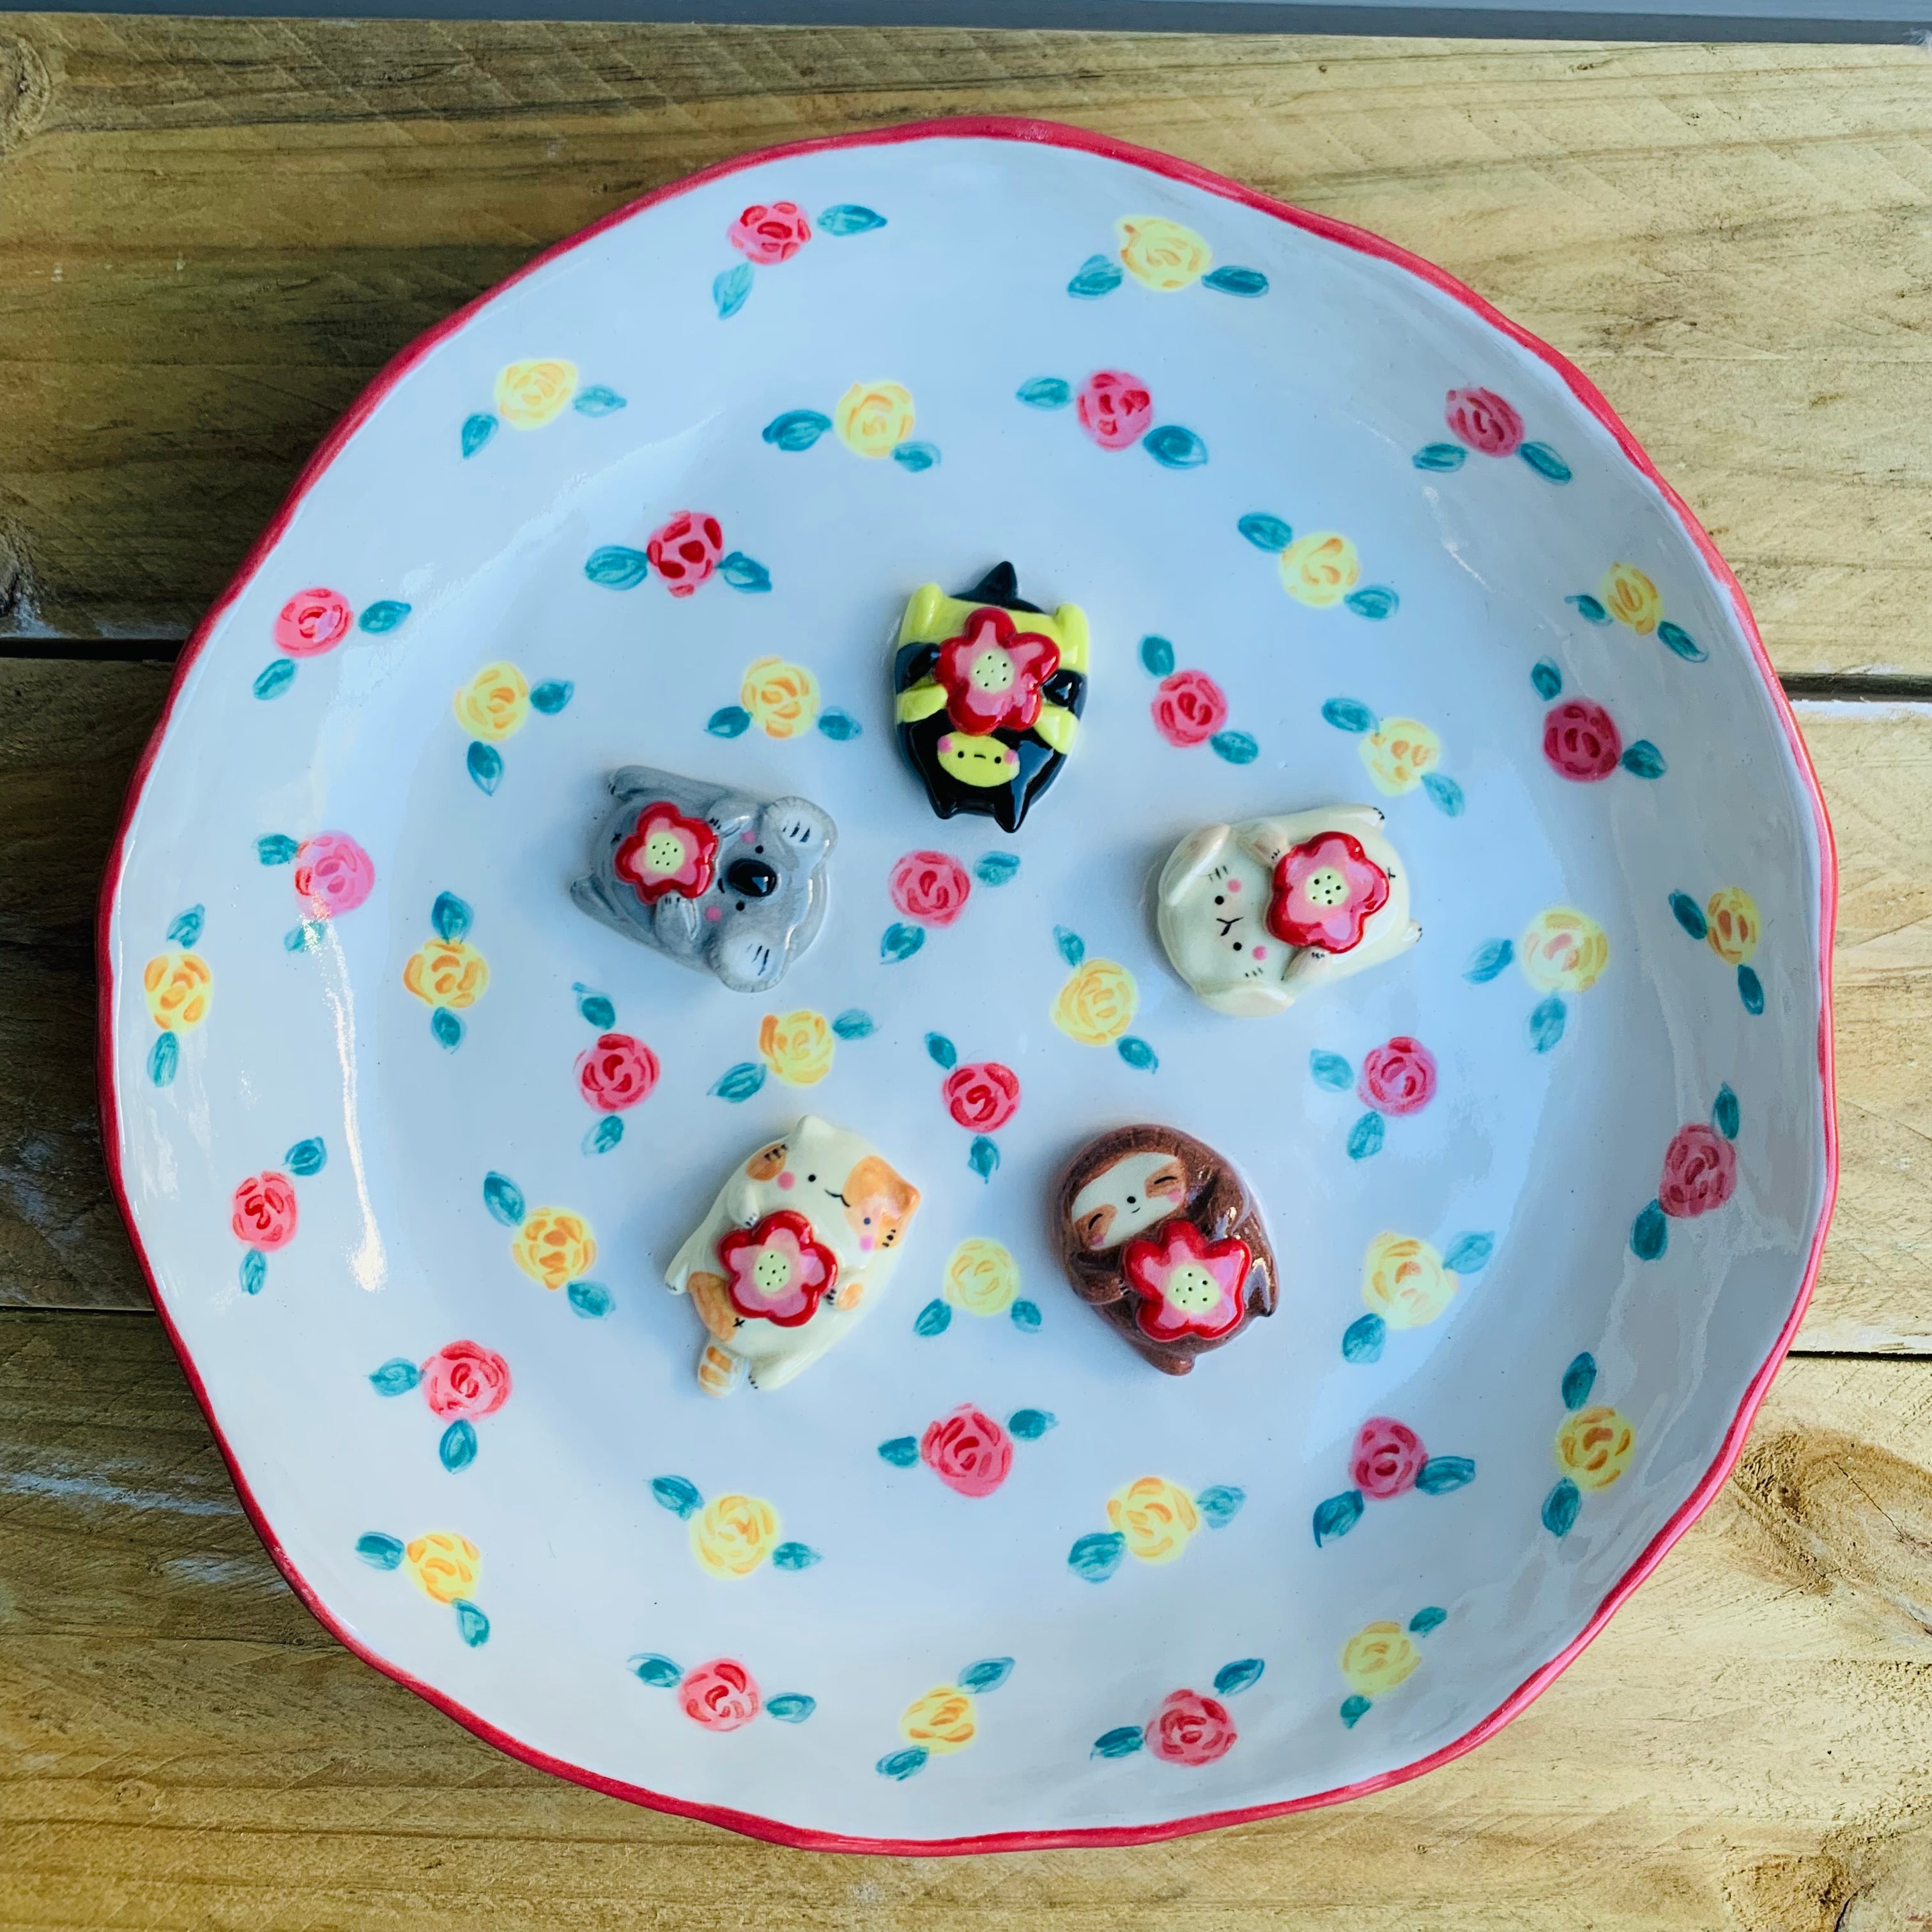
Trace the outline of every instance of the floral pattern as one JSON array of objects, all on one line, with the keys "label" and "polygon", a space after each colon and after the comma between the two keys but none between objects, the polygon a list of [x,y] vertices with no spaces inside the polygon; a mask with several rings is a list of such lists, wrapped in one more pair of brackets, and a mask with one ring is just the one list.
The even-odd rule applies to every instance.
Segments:
[{"label": "floral pattern", "polygon": [[1476,949],[1464,968],[1463,977],[1472,984],[1483,985],[1496,980],[1514,960],[1532,988],[1544,994],[1528,1016],[1526,1031],[1533,1052],[1549,1053],[1565,1036],[1570,1016],[1566,998],[1594,988],[1610,964],[1608,936],[1594,919],[1574,908],[1554,905],[1534,915],[1517,941],[1501,938],[1486,941]]},{"label": "floral pattern", "polygon": [[1405,1118],[1423,1110],[1435,1096],[1439,1075],[1436,1061],[1429,1049],[1413,1036],[1397,1035],[1365,1054],[1358,1077],[1346,1057],[1322,1048],[1310,1054],[1310,1073],[1318,1087],[1332,1091],[1346,1090],[1353,1082],[1357,1096],[1369,1110],[1354,1122],[1348,1137],[1347,1150],[1351,1160],[1365,1160],[1379,1152],[1385,1142],[1386,1119]]},{"label": "floral pattern", "polygon": [[762,1713],[781,1722],[794,1725],[806,1721],[817,1708],[814,1697],[793,1691],[766,1696],[746,1666],[735,1658],[720,1657],[686,1670],[663,1654],[652,1652],[632,1656],[626,1667],[646,1686],[675,1691],[677,1706],[685,1716],[704,1730],[722,1733],[740,1729]]},{"label": "floral pattern", "polygon": [[782,199],[747,206],[726,228],[725,241],[743,259],[714,276],[710,292],[719,320],[728,320],[742,309],[752,292],[755,268],[771,268],[792,260],[817,236],[843,238],[872,232],[886,226],[886,218],[870,208],[856,203],[838,203],[823,209],[814,221],[794,200]]},{"label": "floral pattern", "polygon": [[838,1262],[830,1250],[817,1239],[808,1220],[796,1210],[784,1209],[766,1214],[752,1229],[734,1228],[724,1234],[716,1244],[719,1260],[727,1271],[727,1290],[733,1309],[743,1319],[766,1319],[780,1327],[796,1327],[812,1319],[822,1298],[835,1290],[838,1276]]},{"label": "floral pattern", "polygon": [[940,1089],[941,1099],[953,1121],[975,1136],[968,1152],[968,1163],[983,1180],[989,1180],[1000,1162],[1000,1150],[991,1135],[1011,1120],[1020,1104],[1021,1089],[1018,1076],[1002,1063],[992,1060],[961,1064],[956,1044],[946,1035],[929,1032],[925,1040],[928,1057],[945,1072]]},{"label": "floral pattern", "polygon": [[1359,737],[1358,752],[1372,782],[1384,796],[1402,796],[1419,788],[1437,808],[1451,818],[1461,816],[1466,806],[1460,784],[1441,771],[1442,746],[1438,736],[1427,725],[1410,718],[1381,718],[1359,700],[1339,696],[1327,700],[1322,707],[1323,718],[1331,727]]},{"label": "floral pattern", "polygon": [[1670,892],[1668,904],[1679,926],[1693,940],[1703,941],[1723,963],[1734,968],[1739,997],[1748,1012],[1760,1017],[1764,1011],[1765,994],[1762,981],[1750,962],[1754,956],[1762,932],[1762,919],[1754,899],[1741,886],[1719,888],[1702,908],[1690,895],[1678,890]]},{"label": "floral pattern", "polygon": [[1494,1250],[1493,1234],[1471,1231],[1456,1236],[1445,1254],[1421,1238],[1386,1231],[1370,1241],[1364,1258],[1360,1294],[1367,1312],[1350,1323],[1341,1339],[1344,1360],[1360,1365],[1380,1360],[1390,1330],[1400,1330],[1431,1324],[1448,1311],[1465,1278],[1486,1267]]},{"label": "floral pattern", "polygon": [[522,1190],[508,1176],[493,1171],[486,1175],[482,1190],[484,1204],[494,1219],[512,1230],[510,1256],[520,1271],[547,1292],[563,1291],[572,1309],[580,1316],[594,1319],[608,1315],[614,1304],[608,1290],[586,1276],[597,1259],[598,1244],[587,1221],[572,1210],[550,1206],[529,1210]]},{"label": "floral pattern", "polygon": [[1252,298],[1267,294],[1269,282],[1260,271],[1232,265],[1216,268],[1212,247],[1200,233],[1167,217],[1142,214],[1121,217],[1114,222],[1114,249],[1088,256],[1066,284],[1069,295],[1082,300],[1096,300],[1118,290],[1126,276],[1156,293],[1174,293],[1198,286],[1222,294]]},{"label": "floral pattern", "polygon": [[296,1237],[300,1215],[293,1178],[310,1178],[320,1173],[326,1165],[326,1145],[320,1137],[297,1142],[284,1156],[283,1170],[269,1169],[244,1179],[235,1190],[230,1204],[230,1229],[245,1250],[238,1273],[243,1293],[253,1298],[260,1293],[267,1278],[268,1256],[288,1246]]},{"label": "floral pattern", "polygon": [[1268,512],[1256,512],[1240,518],[1237,526],[1240,535],[1255,547],[1276,557],[1283,592],[1306,608],[1321,611],[1340,606],[1363,618],[1380,621],[1394,615],[1400,606],[1397,592],[1384,585],[1360,584],[1361,566],[1355,543],[1340,532],[1317,530],[1297,537],[1289,523]]},{"label": "floral pattern", "polygon": [[876,1768],[880,1774],[901,1782],[920,1772],[932,1757],[951,1754],[969,1746],[978,1735],[977,1698],[1000,1688],[1011,1675],[1014,1661],[1010,1656],[979,1659],[962,1670],[955,1681],[934,1687],[914,1700],[901,1715],[898,1730],[904,1745],[878,1760]]},{"label": "floral pattern", "polygon": [[915,1334],[929,1339],[946,1331],[956,1309],[976,1318],[988,1318],[1004,1312],[1022,1333],[1036,1333],[1042,1322],[1038,1304],[1020,1295],[1021,1276],[1018,1264],[1010,1251],[998,1240],[975,1235],[958,1243],[949,1258],[942,1278],[941,1294],[925,1304],[914,1319]]},{"label": "floral pattern", "polygon": [[335,590],[316,586],[294,593],[282,606],[272,627],[272,642],[279,655],[257,674],[252,684],[253,695],[263,701],[280,696],[292,686],[300,662],[332,652],[356,629],[374,637],[395,630],[410,615],[410,604],[392,598],[380,598],[365,605],[358,617],[347,599]]},{"label": "floral pattern", "polygon": [[524,728],[532,709],[542,716],[554,716],[567,705],[574,694],[574,685],[568,680],[544,680],[532,688],[519,668],[511,662],[500,661],[483,666],[454,695],[453,711],[461,728],[471,736],[466,752],[466,767],[474,784],[487,795],[494,795],[503,776],[506,764],[497,746]]},{"label": "floral pattern", "polygon": [[1394,1691],[1412,1676],[1424,1659],[1414,1639],[1425,1638],[1447,1621],[1448,1612],[1432,1605],[1417,1611],[1405,1625],[1390,1619],[1370,1622],[1349,1638],[1340,1653],[1339,1668],[1350,1691],[1338,1711],[1343,1725],[1352,1729],[1369,1712],[1374,1700]]},{"label": "floral pattern", "polygon": [[1516,407],[1498,392],[1477,386],[1449,390],[1445,398],[1444,421],[1453,441],[1431,442],[1417,451],[1412,460],[1416,469],[1438,474],[1459,470],[1471,452],[1496,460],[1516,455],[1546,482],[1561,484],[1571,481],[1572,471],[1560,455],[1545,443],[1526,441],[1524,421]]},{"label": "floral pattern", "polygon": [[158,1033],[146,1059],[146,1070],[151,1082],[158,1088],[171,1084],[179,1068],[182,1039],[196,1030],[206,1018],[212,1000],[212,971],[206,959],[196,950],[205,928],[205,907],[196,904],[177,915],[166,929],[168,949],[148,958],[142,971],[143,1003]]},{"label": "floral pattern", "polygon": [[454,1474],[466,1468],[476,1460],[478,1444],[474,1423],[500,1411],[512,1392],[509,1365],[501,1354],[470,1340],[459,1340],[446,1344],[419,1365],[405,1357],[392,1358],[370,1374],[368,1379],[378,1395],[392,1398],[419,1389],[431,1414],[447,1424],[439,1442],[439,1456],[444,1468]]},{"label": "floral pattern", "polygon": [[584,574],[592,583],[615,592],[635,589],[655,574],[674,600],[686,600],[714,577],[736,591],[754,595],[768,592],[772,586],[770,573],[758,560],[736,549],[727,550],[722,521],[709,511],[680,509],[650,532],[642,550],[626,544],[606,544],[593,550],[584,565]]},{"label": "floral pattern", "polygon": [[353,836],[342,832],[323,832],[299,842],[284,834],[266,834],[256,841],[257,857],[264,866],[292,863],[292,883],[304,919],[284,936],[284,946],[290,951],[320,950],[332,920],[359,908],[373,890],[376,877],[373,860]]},{"label": "floral pattern", "polygon": [[403,1570],[427,1598],[452,1610],[461,1642],[473,1648],[487,1642],[490,1633],[490,1620],[472,1598],[481,1574],[482,1560],[476,1544],[453,1531],[430,1532],[407,1542],[382,1532],[368,1532],[357,1539],[354,1550],[361,1560],[378,1570]]},{"label": "floral pattern", "polygon": [[831,1071],[836,1042],[867,1038],[876,1030],[872,1017],[862,1009],[847,1009],[830,1022],[815,1010],[800,1009],[784,1015],[768,1014],[761,1019],[758,1036],[759,1060],[735,1064],[708,1090],[713,1096],[740,1103],[761,1090],[769,1074],[792,1086],[816,1085]]},{"label": "floral pattern", "polygon": [[1387,1416],[1374,1416],[1362,1424],[1350,1449],[1348,1467],[1352,1486],[1321,1502],[1313,1514],[1313,1535],[1318,1548],[1348,1533],[1360,1520],[1369,1501],[1389,1501],[1414,1492],[1434,1497],[1466,1486],[1476,1476],[1476,1464],[1468,1456],[1430,1455],[1417,1431],[1407,1424]]},{"label": "floral pattern", "polygon": [[1721,1208],[1733,1196],[1737,1181],[1736,1139],[1741,1119],[1739,1102],[1726,1084],[1720,1088],[1708,1121],[1694,1121],[1679,1128],[1666,1148],[1657,1196],[1636,1218],[1630,1238],[1630,1248],[1641,1261],[1656,1261],[1667,1248],[1670,1221],[1692,1220]]},{"label": "floral pattern", "polygon": [[1290,946],[1321,948],[1330,954],[1346,953],[1360,945],[1367,920],[1388,902],[1389,879],[1352,834],[1332,830],[1290,849],[1276,864],[1266,920],[1269,930]]},{"label": "floral pattern", "polygon": [[468,903],[451,892],[440,893],[431,907],[430,920],[434,934],[406,960],[402,976],[404,988],[430,1009],[432,1036],[446,1050],[453,1051],[462,1042],[466,1028],[459,1014],[472,1006],[487,990],[490,978],[485,958],[467,940],[474,914]]},{"label": "floral pattern", "polygon": [[1543,750],[1546,763],[1561,776],[1577,783],[1596,783],[1608,778],[1619,770],[1646,781],[1662,778],[1668,767],[1656,746],[1645,739],[1627,743],[1608,709],[1596,700],[1581,697],[1562,698],[1564,683],[1561,670],[1550,659],[1543,659],[1532,668],[1532,681],[1539,694],[1551,705],[1544,718]]},{"label": "floral pattern", "polygon": [[830,416],[808,407],[787,410],[764,425],[761,440],[782,453],[800,454],[812,448],[828,430],[853,454],[874,460],[890,458],[900,468],[916,474],[932,469],[940,460],[940,452],[933,443],[911,436],[918,417],[911,392],[896,380],[884,379],[854,382],[838,400]]},{"label": "floral pattern", "polygon": [[1102,1759],[1124,1758],[1144,1749],[1153,1756],[1176,1766],[1197,1768],[1224,1756],[1238,1741],[1238,1733],[1224,1700],[1250,1688],[1264,1674],[1264,1664],[1260,1658],[1248,1658],[1226,1664],[1214,1674],[1213,1695],[1184,1687],[1168,1693],[1144,1724],[1126,1725],[1106,1732],[1094,1744],[1089,1756]]},{"label": "floral pattern", "polygon": [[998,888],[1010,882],[1020,870],[1020,860],[1010,852],[986,852],[975,862],[970,877],[963,865],[945,853],[923,850],[906,854],[893,866],[887,886],[895,908],[904,916],[886,927],[880,943],[880,959],[891,964],[911,958],[925,944],[927,927],[943,928],[953,925],[964,910],[975,880],[983,886]]},{"label": "floral pattern", "polygon": [[1202,1527],[1217,1531],[1232,1522],[1246,1502],[1245,1492],[1238,1486],[1215,1484],[1194,1495],[1163,1477],[1149,1475],[1138,1478],[1114,1492],[1105,1506],[1109,1528],[1082,1535],[1070,1547],[1067,1568],[1083,1580],[1097,1584],[1111,1579],[1129,1555],[1143,1564],[1162,1564],[1177,1560]]},{"label": "floral pattern", "polygon": [[1204,742],[1220,757],[1236,766],[1252,763],[1260,751],[1257,741],[1247,732],[1226,728],[1229,712],[1227,698],[1219,684],[1206,671],[1192,668],[1176,669],[1175,648],[1167,638],[1151,634],[1142,638],[1138,654],[1144,670],[1159,681],[1149,710],[1156,733],[1176,748],[1189,748]]},{"label": "floral pattern", "polygon": [[1076,422],[1092,442],[1102,451],[1117,452],[1139,446],[1164,469],[1181,471],[1198,468],[1209,460],[1207,444],[1195,431],[1176,423],[1154,424],[1155,405],[1150,386],[1132,373],[1116,368],[1093,370],[1078,386],[1055,375],[1029,378],[1016,393],[1018,401],[1033,409],[1052,412],[1073,405]]},{"label": "floral pattern", "polygon": [[1156,1341],[1172,1342],[1188,1335],[1211,1340],[1227,1335],[1240,1325],[1245,1312],[1244,1289],[1252,1257],[1247,1245],[1232,1238],[1210,1243],[1186,1216],[1175,1214],[1157,1228],[1152,1238],[1138,1238],[1126,1244],[1122,1268],[1130,1291],[1138,1298],[1136,1318],[1142,1332]]},{"label": "floral pattern", "polygon": [[668,800],[657,800],[642,806],[629,835],[618,845],[613,862],[616,874],[630,885],[640,902],[649,907],[672,894],[689,900],[700,898],[710,888],[716,873],[719,841],[716,830],[705,820],[686,816]]},{"label": "floral pattern", "polygon": [[1610,565],[1594,594],[1578,593],[1564,600],[1592,625],[1622,624],[1640,638],[1654,635],[1678,660],[1694,663],[1705,662],[1708,653],[1683,627],[1664,615],[1664,596],[1652,578],[1635,564],[1619,561]]},{"label": "floral pattern", "polygon": [[725,1581],[736,1581],[750,1576],[768,1562],[780,1571],[794,1572],[812,1567],[821,1560],[820,1552],[802,1542],[781,1539],[781,1518],[774,1505],[762,1498],[731,1492],[706,1500],[695,1485],[681,1475],[659,1475],[650,1484],[653,1498],[660,1506],[688,1524],[688,1541],[694,1556],[706,1573]]},{"label": "floral pattern", "polygon": [[1003,729],[1020,733],[1030,729],[1039,716],[1042,700],[1042,685],[1059,670],[1058,644],[1042,633],[1021,631],[1010,612],[987,605],[970,612],[966,632],[943,642],[932,675],[946,694],[946,712],[955,728],[973,736],[984,736]]},{"label": "floral pattern", "polygon": [[576,364],[557,357],[538,357],[513,362],[500,369],[493,389],[494,410],[475,411],[464,419],[460,433],[460,454],[465,460],[478,454],[503,425],[524,432],[542,429],[556,420],[567,408],[589,419],[606,417],[627,407],[626,398],[602,384],[584,385]]},{"label": "floral pattern", "polygon": [[1632,1424],[1615,1408],[1590,1403],[1599,1372],[1594,1357],[1586,1352],[1575,1357],[1564,1372],[1560,1389],[1564,1413],[1552,1444],[1560,1477],[1544,1500],[1540,1513],[1544,1528],[1558,1540],[1568,1535],[1576,1521],[1584,1494],[1604,1490],[1616,1482],[1630,1466],[1635,1450],[1635,1433]]},{"label": "floral pattern", "polygon": [[922,1462],[946,1487],[962,1497],[978,1499],[992,1495],[1011,1474],[1016,1441],[1036,1441],[1058,1425],[1058,1418],[1051,1412],[1028,1408],[1012,1412],[1004,1424],[970,1402],[929,1424],[920,1436],[895,1437],[878,1445],[880,1458],[896,1468],[908,1468]]},{"label": "floral pattern", "polygon": [[1069,1038],[1089,1047],[1113,1045],[1123,1060],[1138,1071],[1154,1072],[1160,1064],[1154,1049],[1147,1041],[1128,1032],[1138,1006],[1138,988],[1130,971],[1116,961],[1089,956],[1082,937],[1064,927],[1054,928],[1055,945],[1070,971],[1054,1001],[1051,1014],[1055,1027]]}]

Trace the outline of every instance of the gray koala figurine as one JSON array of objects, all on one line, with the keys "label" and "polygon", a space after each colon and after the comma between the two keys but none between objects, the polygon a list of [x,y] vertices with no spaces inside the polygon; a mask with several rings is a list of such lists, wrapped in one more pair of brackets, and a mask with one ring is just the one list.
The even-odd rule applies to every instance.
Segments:
[{"label": "gray koala figurine", "polygon": [[836,842],[836,826],[823,808],[799,796],[772,800],[644,766],[619,769],[608,781],[616,804],[597,839],[593,870],[574,880],[571,894],[579,907],[617,931],[695,969],[708,969],[733,991],[760,993],[776,986],[818,933],[827,905],[826,862]]}]

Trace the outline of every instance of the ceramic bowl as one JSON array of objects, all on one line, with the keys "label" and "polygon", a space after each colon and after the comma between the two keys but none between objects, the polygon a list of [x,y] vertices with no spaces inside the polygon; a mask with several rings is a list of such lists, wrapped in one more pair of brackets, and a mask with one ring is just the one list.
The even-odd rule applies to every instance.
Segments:
[{"label": "ceramic bowl", "polygon": [[[658,192],[560,246],[400,356],[329,438],[192,644],[133,796],[104,904],[104,1099],[117,1185],[157,1299],[262,1535],[305,1601],[356,1652],[508,1751],[606,1792],[800,1844],[908,1852],[1143,1839],[1350,1796],[1436,1766],[1496,1730],[1554,1678],[1714,1492],[1803,1307],[1833,1186],[1827,982],[1833,862],[1816,786],[1736,581],[1586,380],[1448,277],[1389,244],[1156,154],[1046,124],[978,120],[885,130],[748,157]],[[693,1378],[698,1324],[663,1274],[734,1163],[807,1112],[868,1136],[924,1193],[890,1295],[846,1346],[782,1390],[711,1400]],[[631,761],[822,803],[839,826],[825,928],[772,994],[739,995],[591,922],[569,902],[615,766]],[[1424,934],[1401,956],[1264,1018],[1210,1012],[1172,972],[1154,932],[1150,882],[1179,838],[1202,824],[1351,801],[1382,807]],[[1069,1292],[1048,1210],[1063,1164],[1091,1136],[1143,1120],[1198,1135],[1248,1177],[1279,1262],[1280,1309],[1184,1378],[1156,1374]],[[1081,746],[1018,832],[934,814],[894,742],[888,647],[914,589],[968,585],[1004,559],[1036,602],[1086,610],[1094,667]],[[688,512],[710,550],[680,579],[662,533]],[[991,1459],[962,1481],[962,1430]]]}]

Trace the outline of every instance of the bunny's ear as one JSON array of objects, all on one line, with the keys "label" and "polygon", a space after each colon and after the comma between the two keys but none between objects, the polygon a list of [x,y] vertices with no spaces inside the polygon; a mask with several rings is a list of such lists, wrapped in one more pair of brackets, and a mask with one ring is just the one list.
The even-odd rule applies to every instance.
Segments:
[{"label": "bunny's ear", "polygon": [[1226,824],[1204,826],[1187,836],[1176,846],[1163,868],[1157,889],[1163,904],[1186,891],[1219,861],[1233,834],[1233,828]]}]

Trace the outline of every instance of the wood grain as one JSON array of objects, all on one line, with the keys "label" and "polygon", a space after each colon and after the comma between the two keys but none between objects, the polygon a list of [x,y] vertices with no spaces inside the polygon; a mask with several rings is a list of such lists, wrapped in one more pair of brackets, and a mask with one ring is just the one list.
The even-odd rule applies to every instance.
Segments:
[{"label": "wood grain", "polygon": [[1921,52],[1904,48],[1612,46],[887,30],[116,18],[0,15],[0,623],[72,634],[181,634],[229,577],[304,455],[387,356],[542,246],[690,169],[765,143],[922,116],[998,110],[1069,120],[1162,148],[1381,232],[1442,262],[1586,367],[1712,527],[1748,586],[1783,670],[1932,671],[1926,608],[1932,464],[1910,404],[1932,352],[1932,104]]}]

